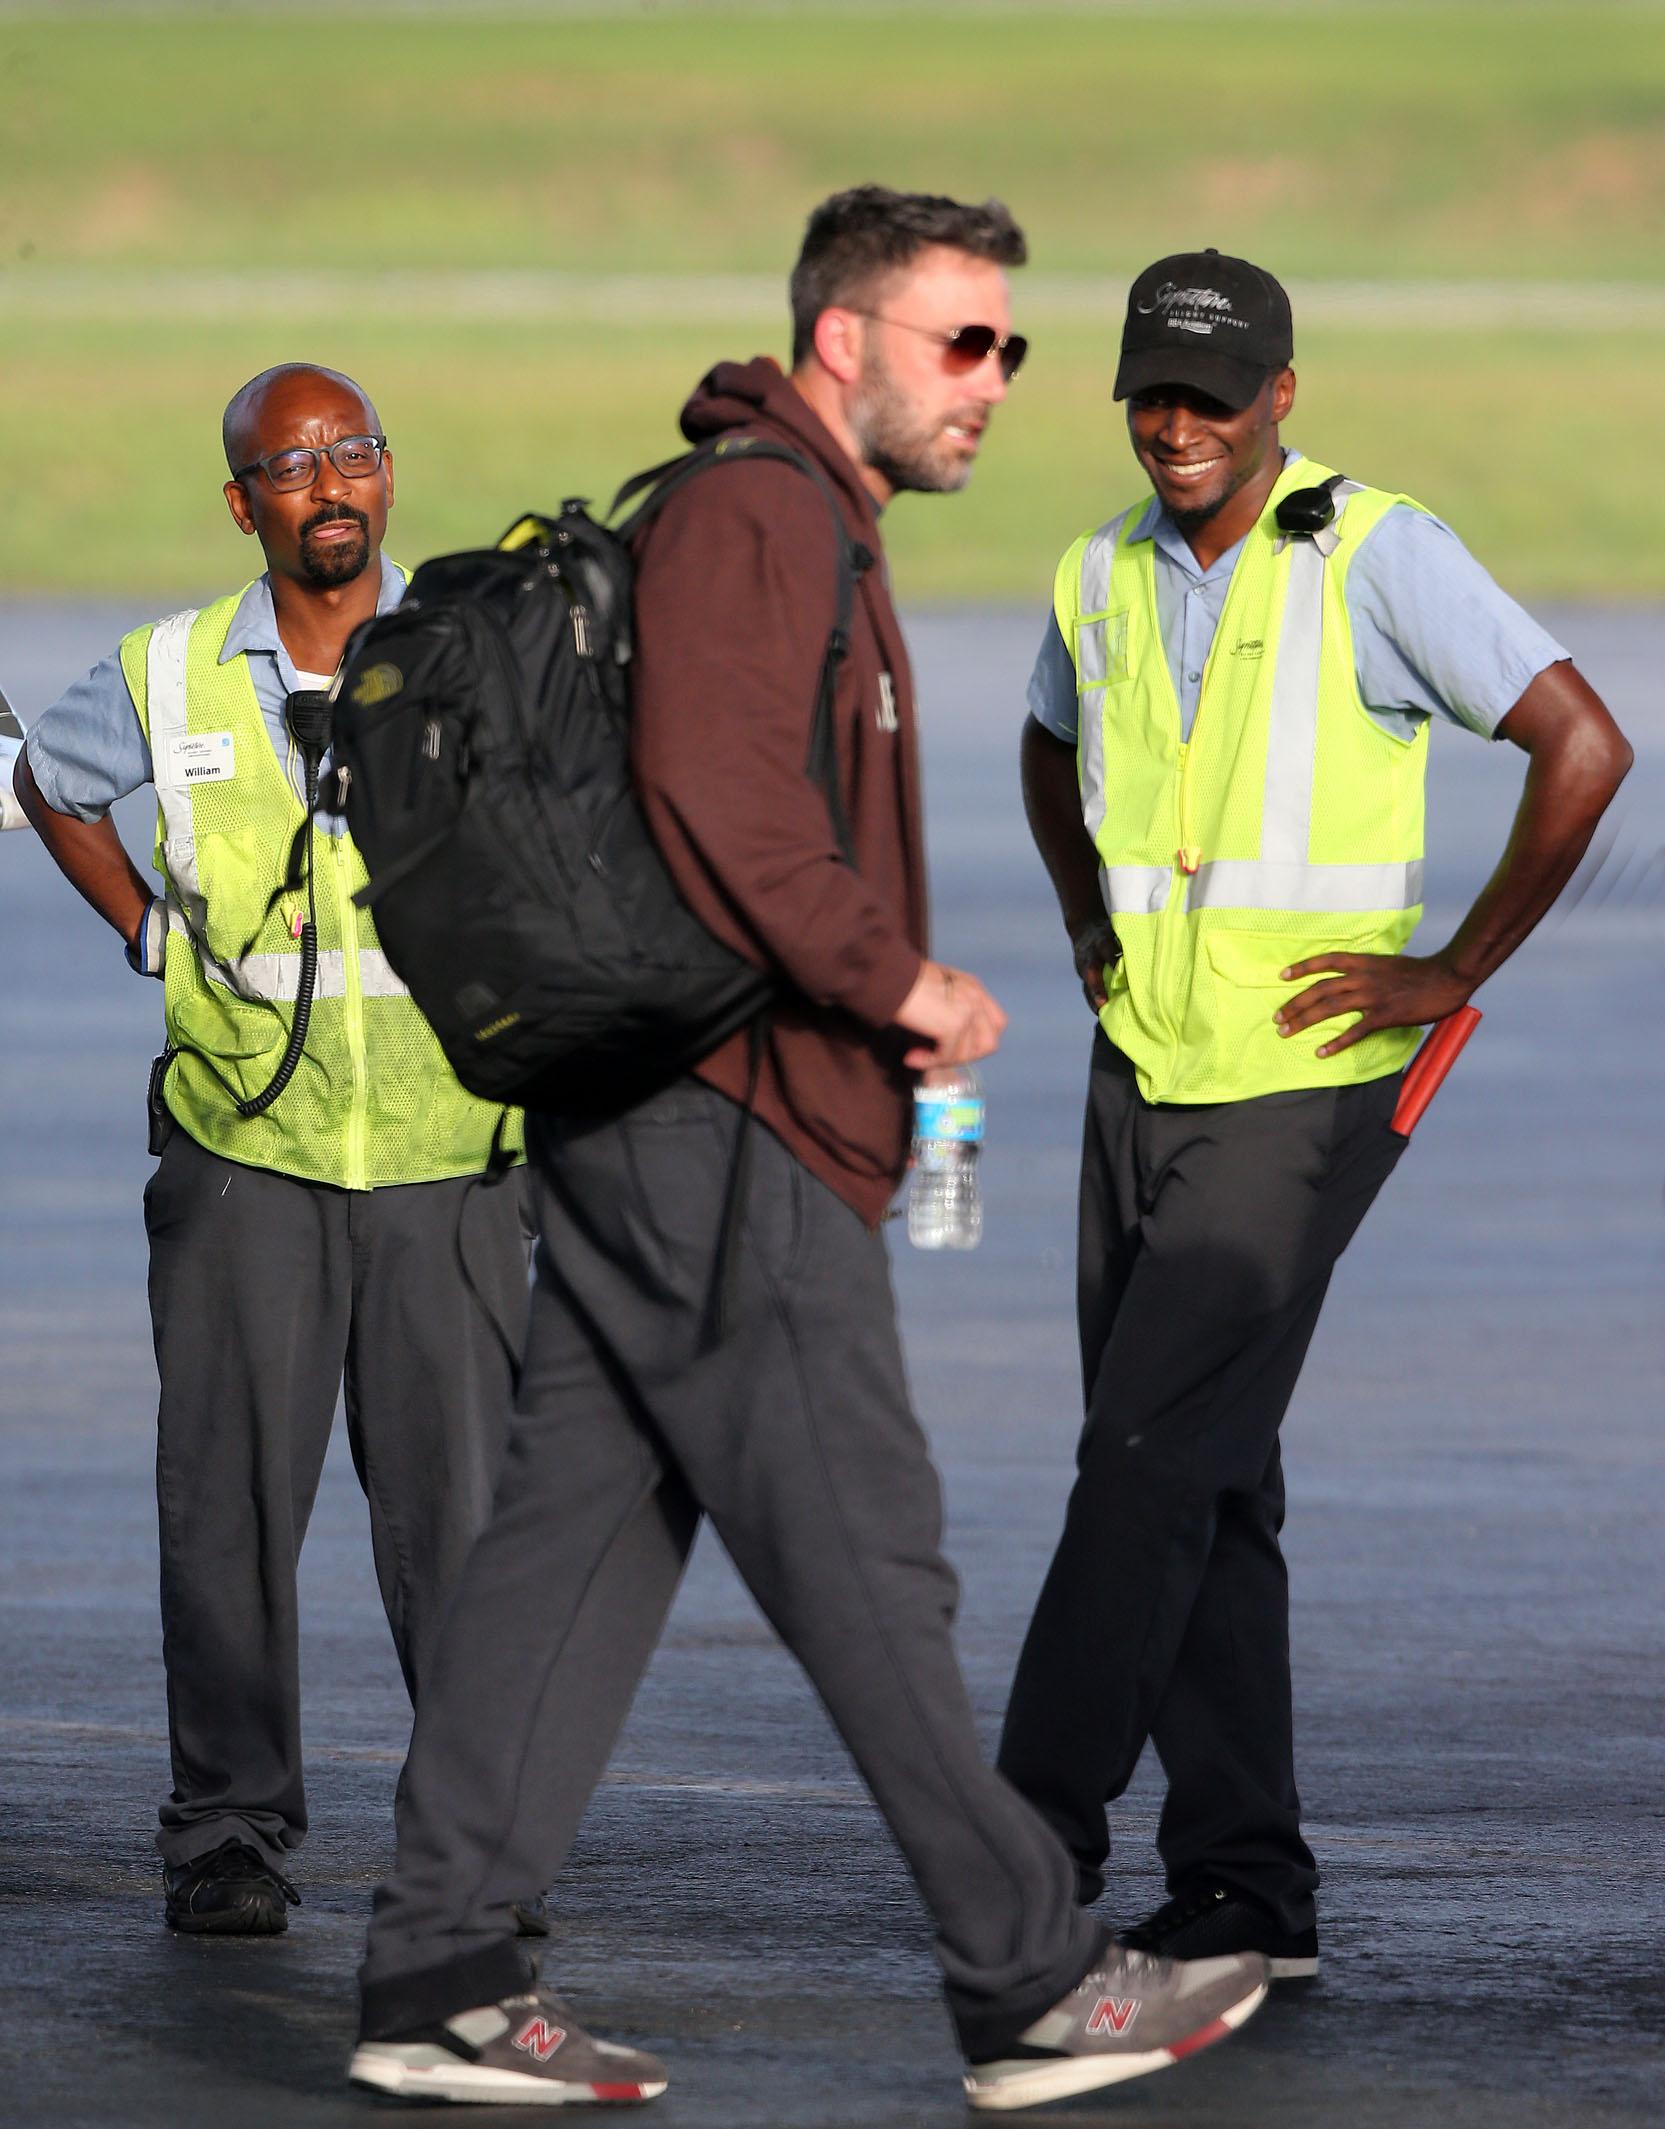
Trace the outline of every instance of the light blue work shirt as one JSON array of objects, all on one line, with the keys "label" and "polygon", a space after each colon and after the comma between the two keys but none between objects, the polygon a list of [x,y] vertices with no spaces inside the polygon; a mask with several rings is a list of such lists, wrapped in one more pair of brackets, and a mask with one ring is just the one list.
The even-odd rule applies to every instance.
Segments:
[{"label": "light blue work shirt", "polygon": [[[1387,729],[1407,739],[1425,718],[1436,715],[1488,738],[1537,673],[1570,654],[1502,591],[1442,521],[1401,503],[1390,508],[1359,544],[1344,584],[1361,703]],[[1204,570],[1166,509],[1152,495],[1129,537],[1153,540],[1156,613],[1181,716],[1183,736],[1188,739],[1198,705],[1203,673],[1242,544],[1241,540]],[[1029,684],[1028,709],[1049,732],[1073,745],[1077,738],[1077,680],[1070,653],[1051,613]]]},{"label": "light blue work shirt", "polygon": [[[101,820],[116,801],[153,780],[149,745],[117,653],[112,653],[72,686],[30,726],[25,745],[30,768],[46,803],[55,810],[87,822]],[[304,769],[284,719],[285,698],[302,685],[296,669],[280,638],[268,575],[263,575],[248,587],[235,611],[218,663],[245,656],[262,719],[298,800],[304,799]],[[381,559],[377,613],[395,609],[404,595],[405,577],[384,555]],[[320,812],[317,826],[332,835],[345,832],[345,816]]]}]

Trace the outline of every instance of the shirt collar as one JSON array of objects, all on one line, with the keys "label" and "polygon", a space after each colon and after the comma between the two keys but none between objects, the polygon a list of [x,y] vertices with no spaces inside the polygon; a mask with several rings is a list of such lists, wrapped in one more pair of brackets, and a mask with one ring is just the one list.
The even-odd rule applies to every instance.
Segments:
[{"label": "shirt collar", "polygon": [[[217,662],[222,664],[239,655],[255,652],[270,654],[284,664],[289,662],[278,632],[269,576],[265,573],[246,588],[234,614]],[[380,577],[376,613],[383,614],[398,606],[405,592],[405,574],[383,554],[379,558]]]}]

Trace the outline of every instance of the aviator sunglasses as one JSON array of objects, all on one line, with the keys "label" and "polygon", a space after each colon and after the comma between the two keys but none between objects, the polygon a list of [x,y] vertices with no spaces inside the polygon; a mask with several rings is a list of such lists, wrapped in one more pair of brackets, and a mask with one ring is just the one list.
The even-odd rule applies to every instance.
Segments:
[{"label": "aviator sunglasses", "polygon": [[861,311],[856,314],[934,339],[943,347],[946,366],[951,370],[968,374],[993,355],[997,356],[1004,381],[1009,383],[1016,377],[1027,355],[1029,343],[1025,335],[1013,334],[1002,337],[992,327],[982,324],[961,326],[944,330],[923,327],[883,314]]}]

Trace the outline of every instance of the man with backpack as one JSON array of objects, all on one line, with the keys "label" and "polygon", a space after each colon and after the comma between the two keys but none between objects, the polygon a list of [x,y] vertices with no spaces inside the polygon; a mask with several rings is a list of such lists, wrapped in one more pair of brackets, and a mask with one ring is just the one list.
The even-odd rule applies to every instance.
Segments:
[{"label": "man with backpack", "polygon": [[[880,1221],[906,1165],[912,1074],[990,1054],[1005,1016],[977,978],[928,959],[915,708],[908,661],[880,561],[879,510],[896,492],[960,489],[1025,347],[1010,330],[1005,269],[1023,263],[1024,241],[1005,209],[865,187],[833,197],[813,214],[792,282],[793,365],[719,364],[683,410],[684,435],[732,448],[668,499],[638,542],[633,713],[637,789],[674,881],[713,934],[781,983],[761,1040],[743,1029],[662,1090],[607,1120],[547,1108],[528,1117],[541,1240],[525,1376],[492,1519],[465,1572],[418,1716],[399,1799],[397,1868],[375,1900],[352,2082],[383,2094],[453,2101],[638,2101],[665,2089],[657,2060],[588,2036],[514,1943],[514,1898],[559,1870],[659,1635],[702,1514],[828,1707],[930,1907],[972,2104],[1009,2109],[1160,2068],[1240,2025],[1264,1995],[1265,1963],[1252,1955],[1185,1967],[1117,1949],[1076,1907],[1069,1859],[1041,1822],[983,1763],[952,1643],[954,1580],[940,1553],[940,1489],[906,1391]],[[834,699],[835,797],[805,770],[820,680],[837,611],[839,540],[821,483],[867,558]],[[790,447],[818,474],[744,453],[751,439]]]},{"label": "man with backpack", "polygon": [[[446,1599],[489,1504],[526,1314],[526,1256],[517,1187],[475,1187],[505,1112],[465,1093],[352,898],[366,874],[338,814],[305,831],[326,741],[326,691],[354,627],[401,600],[403,575],[380,554],[394,470],[374,407],[355,382],[315,365],[287,364],[251,380],[225,409],[226,501],[240,532],[260,541],[265,574],[212,604],[141,628],[32,724],[15,774],[19,799],[64,874],[123,940],[130,969],[163,982],[168,1046],[152,1078],[152,1149],[161,1157],[144,1195],[160,1391],[157,1456],[164,1659],[174,1787],[160,1811],[167,1923],[193,1935],[281,1932],[296,1896],[284,1868],[307,1831],[300,1734],[296,1568],[343,1380],[354,1460],[368,1497],[377,1576],[407,1684],[413,1691]],[[157,791],[159,895],[126,855],[108,809],[147,782]]]}]

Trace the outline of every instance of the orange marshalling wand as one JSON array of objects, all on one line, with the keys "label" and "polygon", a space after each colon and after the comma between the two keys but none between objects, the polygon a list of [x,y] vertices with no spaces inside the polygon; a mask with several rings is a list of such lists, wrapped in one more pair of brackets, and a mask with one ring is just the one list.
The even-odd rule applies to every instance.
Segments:
[{"label": "orange marshalling wand", "polygon": [[1390,1129],[1408,1139],[1482,1017],[1480,1010],[1466,1005],[1435,1024],[1406,1069]]}]

